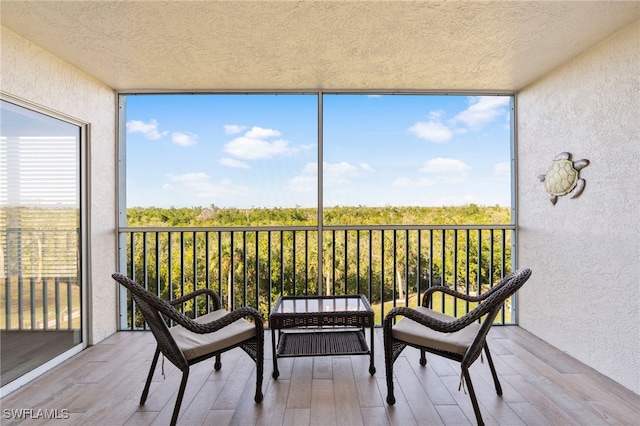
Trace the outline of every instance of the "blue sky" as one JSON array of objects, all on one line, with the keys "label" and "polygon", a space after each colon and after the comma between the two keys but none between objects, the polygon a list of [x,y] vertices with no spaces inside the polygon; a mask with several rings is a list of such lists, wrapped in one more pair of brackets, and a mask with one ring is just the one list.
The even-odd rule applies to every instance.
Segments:
[{"label": "blue sky", "polygon": [[[167,94],[163,95],[128,95],[126,101],[126,142],[127,206],[187,207],[215,205],[219,207],[317,207],[318,123],[318,99],[316,94],[207,94],[185,95]],[[510,206],[510,96],[387,95],[324,94],[323,99],[323,206],[433,206],[473,204]]]}]

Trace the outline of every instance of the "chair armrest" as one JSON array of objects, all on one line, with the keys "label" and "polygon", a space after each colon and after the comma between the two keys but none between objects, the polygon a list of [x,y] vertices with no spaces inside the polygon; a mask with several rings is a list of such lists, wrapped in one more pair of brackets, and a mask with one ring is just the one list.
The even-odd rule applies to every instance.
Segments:
[{"label": "chair armrest", "polygon": [[259,332],[263,332],[263,318],[259,311],[252,307],[241,307],[216,320],[206,323],[199,323],[180,312],[176,310],[172,310],[172,312],[165,312],[163,313],[180,325],[192,332],[200,334],[205,334],[217,331],[234,322],[242,318],[248,317],[253,319],[256,328]]},{"label": "chair armrest", "polygon": [[403,316],[410,319],[438,332],[449,333],[459,331],[476,320],[468,314],[452,321],[443,321],[427,315],[412,308],[404,307],[394,307],[385,317],[383,325],[385,332],[390,332],[393,324],[393,319],[398,316]]},{"label": "chair armrest", "polygon": [[213,302],[213,310],[219,310],[221,307],[221,299],[217,293],[210,289],[199,289],[195,291],[176,299],[168,301],[172,306],[175,306],[183,303],[189,300],[193,299],[199,295],[204,294],[211,298]]},{"label": "chair armrest", "polygon": [[506,275],[496,284],[485,292],[475,296],[468,295],[464,293],[460,293],[445,286],[436,286],[428,288],[424,293],[422,305],[424,307],[428,307],[431,302],[431,297],[434,292],[439,291],[470,302],[481,302],[503,287],[506,283],[510,282],[519,271],[513,271]]},{"label": "chair armrest", "polygon": [[433,293],[437,292],[441,292],[469,302],[478,302],[484,299],[483,295],[479,296],[474,296],[459,292],[445,286],[435,286],[427,289],[423,295],[422,306],[425,307],[430,307]]}]

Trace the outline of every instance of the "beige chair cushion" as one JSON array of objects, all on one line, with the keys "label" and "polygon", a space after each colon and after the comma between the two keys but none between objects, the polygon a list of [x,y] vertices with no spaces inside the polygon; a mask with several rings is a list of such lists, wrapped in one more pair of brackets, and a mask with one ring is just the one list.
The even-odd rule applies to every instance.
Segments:
[{"label": "beige chair cushion", "polygon": [[[183,352],[187,359],[191,359],[217,351],[235,345],[256,335],[255,326],[244,319],[240,319],[213,333],[201,334],[192,332],[179,325],[172,327],[170,331],[178,346]],[[194,320],[199,323],[207,323],[221,318],[229,312],[221,309],[199,317]]]},{"label": "beige chair cushion", "polygon": [[[459,331],[452,333],[444,333],[433,330],[408,318],[404,317],[393,326],[392,330],[392,334],[394,338],[414,345],[428,347],[459,354],[464,354],[469,346],[471,345],[479,330],[481,324],[473,323]],[[456,318],[422,307],[416,307],[416,311],[442,321],[449,322],[455,320]]]}]

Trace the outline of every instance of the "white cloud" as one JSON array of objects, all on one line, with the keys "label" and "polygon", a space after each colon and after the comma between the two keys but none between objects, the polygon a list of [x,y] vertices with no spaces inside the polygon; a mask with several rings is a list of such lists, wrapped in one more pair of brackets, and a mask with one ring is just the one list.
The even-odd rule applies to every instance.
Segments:
[{"label": "white cloud", "polygon": [[311,174],[316,175],[317,173],[317,162],[310,162],[306,164],[305,165],[302,172],[302,173],[306,175]]},{"label": "white cloud", "polygon": [[430,120],[435,121],[440,121],[443,115],[444,115],[444,111],[440,110],[436,110],[429,112],[429,114]]},{"label": "white cloud", "polygon": [[286,187],[290,190],[296,192],[312,192],[317,190],[317,162],[310,162],[305,165],[300,175],[288,180],[286,183]]},{"label": "white cloud", "polygon": [[233,125],[224,125],[224,129],[226,134],[236,134],[241,132],[247,127],[245,126],[244,126],[232,124]]},{"label": "white cloud", "polygon": [[364,176],[372,172],[372,168],[367,165],[364,166],[360,165],[354,166],[347,162],[335,163],[326,163],[325,161],[323,171],[323,178],[326,186],[344,184],[350,182],[351,178],[356,178]]},{"label": "white cloud", "polygon": [[270,141],[242,136],[231,141],[225,145],[224,150],[229,154],[235,157],[248,160],[267,159],[277,155],[285,155],[295,153],[298,149],[289,147],[289,142],[283,139],[279,139],[274,141]]},{"label": "white cloud", "polygon": [[250,169],[250,166],[244,162],[235,159],[224,157],[219,160],[219,163],[226,166],[234,168],[237,168]]},{"label": "white cloud", "polygon": [[470,171],[470,166],[463,162],[459,160],[455,159],[439,158],[428,160],[425,164],[419,171],[424,173],[445,174],[454,174],[466,172]]},{"label": "white cloud", "polygon": [[453,137],[453,133],[446,125],[441,122],[442,112],[440,111],[431,111],[429,114],[429,121],[416,123],[407,130],[415,135],[419,138],[424,139],[436,143],[444,143],[449,141]]},{"label": "white cloud", "polygon": [[365,163],[360,163],[359,165],[361,169],[367,172],[373,172],[374,170],[369,164]]},{"label": "white cloud", "polygon": [[148,123],[138,120],[131,120],[126,123],[126,128],[129,133],[142,133],[146,139],[154,140],[159,139],[167,135],[168,131],[158,132],[158,124],[155,119],[151,119]]},{"label": "white cloud", "polygon": [[478,130],[488,123],[502,116],[508,119],[508,110],[510,99],[508,96],[478,96],[468,98],[469,104],[468,108],[461,112],[451,119],[443,122],[444,111],[430,111],[428,121],[418,121],[407,130],[420,138],[436,143],[445,143],[451,140],[454,135],[467,133],[470,130]]},{"label": "white cloud", "polygon": [[410,132],[415,134],[419,138],[424,139],[436,143],[444,143],[449,141],[453,135],[451,131],[444,124],[437,122],[432,121],[428,122],[418,122],[408,129]]},{"label": "white cloud", "polygon": [[[366,164],[353,165],[345,162],[339,163],[324,163],[323,174],[323,178],[325,186],[332,186],[348,184],[355,178],[363,177],[373,172],[372,168]],[[317,190],[317,162],[310,162],[305,165],[300,175],[290,179],[287,183],[288,189],[298,192],[308,192]]]},{"label": "white cloud", "polygon": [[267,129],[255,126],[244,135],[248,138],[263,139],[274,137],[278,137],[282,134],[279,131],[271,129]]},{"label": "white cloud", "polygon": [[[268,159],[278,155],[291,155],[303,149],[310,149],[312,145],[301,145],[292,147],[289,141],[278,137],[282,134],[278,130],[262,128],[254,126],[242,136],[236,138],[225,144],[224,151],[234,157],[245,160],[253,160]],[[272,138],[279,138],[274,140]]]},{"label": "white cloud", "polygon": [[317,190],[317,176],[315,175],[302,174],[291,179],[287,181],[286,186],[289,190],[296,192],[312,192]]},{"label": "white cloud", "polygon": [[359,169],[357,166],[354,166],[346,162],[330,164],[332,163],[325,163],[324,166],[323,177],[326,184],[340,184],[348,182],[350,177],[357,176]]},{"label": "white cloud", "polygon": [[173,132],[172,135],[172,141],[178,145],[183,146],[191,146],[197,144],[198,135],[190,132]]},{"label": "white cloud", "polygon": [[440,182],[453,183],[460,183],[466,179],[471,168],[468,164],[456,159],[436,158],[427,161],[422,168],[419,169],[419,172],[435,175],[435,179]]},{"label": "white cloud", "polygon": [[318,163],[307,163],[304,167],[299,175],[287,181],[287,188],[292,191],[299,192],[310,192],[318,190]]},{"label": "white cloud", "polygon": [[506,114],[510,101],[510,97],[506,96],[484,96],[480,97],[469,97],[469,107],[455,116],[452,121],[455,123],[461,122],[470,128],[477,129],[503,115]]}]

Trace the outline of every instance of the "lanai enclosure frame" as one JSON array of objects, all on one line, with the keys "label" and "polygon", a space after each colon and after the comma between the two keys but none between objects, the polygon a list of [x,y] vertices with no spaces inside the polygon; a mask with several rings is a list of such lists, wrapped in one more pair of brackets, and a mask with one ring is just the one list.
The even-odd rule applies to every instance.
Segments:
[{"label": "lanai enclosure frame", "polygon": [[[531,280],[518,294],[517,323],[523,328],[635,392],[640,394],[640,209],[638,161],[640,157],[640,3],[619,1],[585,2],[456,2],[434,1],[402,2],[104,2],[3,1],[0,6],[1,38],[1,88],[3,99],[68,117],[85,125],[86,190],[84,211],[83,338],[79,348],[94,345],[118,331],[118,293],[110,275],[118,269],[118,97],[119,93],[261,91],[341,91],[363,93],[498,93],[515,95],[515,222],[518,234],[516,263],[534,270]],[[588,184],[580,198],[560,200],[553,206],[538,179],[555,155],[565,150],[592,162],[582,173]],[[3,389],[4,395],[71,355],[73,350]]]}]

